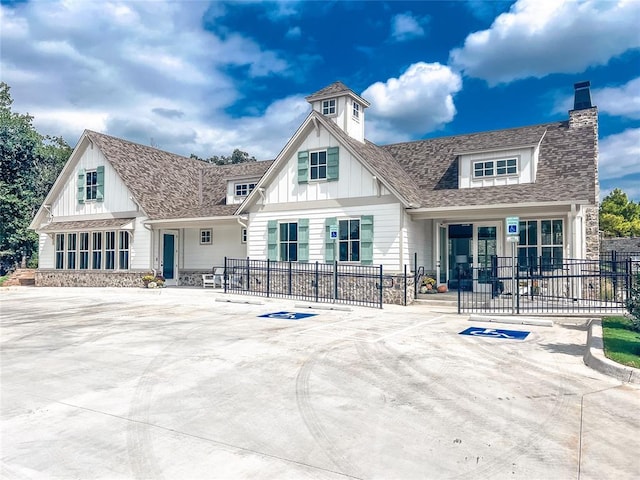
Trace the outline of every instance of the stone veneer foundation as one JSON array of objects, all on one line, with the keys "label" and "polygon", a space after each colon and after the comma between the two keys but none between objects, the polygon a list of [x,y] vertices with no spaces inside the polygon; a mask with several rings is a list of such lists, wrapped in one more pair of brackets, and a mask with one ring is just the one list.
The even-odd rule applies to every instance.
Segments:
[{"label": "stone veneer foundation", "polygon": [[144,271],[110,272],[91,270],[76,270],[72,271],[66,270],[50,270],[38,269],[35,273],[35,278],[36,286],[45,287],[143,287],[141,277],[150,272]]}]

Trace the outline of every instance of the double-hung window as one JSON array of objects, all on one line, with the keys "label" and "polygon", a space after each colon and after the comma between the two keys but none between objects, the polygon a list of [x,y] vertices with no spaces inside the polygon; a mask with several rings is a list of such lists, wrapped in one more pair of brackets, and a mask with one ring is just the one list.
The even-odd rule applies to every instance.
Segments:
[{"label": "double-hung window", "polygon": [[85,269],[89,269],[89,243],[90,237],[88,232],[79,232],[80,239],[79,252],[80,261],[79,268],[84,270]]},{"label": "double-hung window", "polygon": [[129,243],[130,241],[129,232],[125,231],[119,231],[119,243],[118,247],[119,253],[119,270],[125,270],[129,269]]},{"label": "double-hung window", "polygon": [[311,152],[310,157],[310,176],[311,180],[318,180],[327,178],[327,150]]},{"label": "double-hung window", "polygon": [[99,270],[102,268],[102,232],[92,232],[92,240],[91,244],[92,258],[92,269]]},{"label": "double-hung window", "polygon": [[341,261],[351,261],[356,262],[360,261],[360,219],[347,219],[338,221],[338,232],[339,254],[338,259]]},{"label": "double-hung window", "polygon": [[200,232],[200,244],[203,245],[211,245],[212,243],[212,230],[210,229],[201,229]]},{"label": "double-hung window", "polygon": [[92,200],[96,200],[97,196],[97,187],[98,183],[97,172],[96,170],[91,170],[86,172],[85,189],[85,200],[89,201]]},{"label": "double-hung window", "polygon": [[327,100],[322,101],[322,113],[325,115],[332,115],[336,113],[336,99],[331,99]]},{"label": "double-hung window", "polygon": [[55,269],[64,269],[64,253],[65,251],[64,246],[65,234],[56,234],[55,239]]},{"label": "double-hung window", "polygon": [[360,113],[360,106],[358,103],[354,102],[353,105],[353,116],[355,119],[359,119]]},{"label": "double-hung window", "polygon": [[298,261],[298,222],[283,222],[279,224],[279,243],[280,261]]},{"label": "double-hung window", "polygon": [[[524,270],[535,271],[541,268],[545,270],[557,269],[562,267],[564,247],[563,246],[563,221],[559,219],[555,220],[529,220],[520,222],[520,239],[518,247],[518,262],[520,270]],[[541,264],[537,263],[540,257]]]},{"label": "double-hung window", "polygon": [[76,259],[77,237],[77,233],[69,233],[67,236],[67,269],[76,269]]},{"label": "double-hung window", "polygon": [[108,270],[112,270],[116,268],[116,231],[108,231],[104,233],[105,245],[105,263],[104,268]]}]

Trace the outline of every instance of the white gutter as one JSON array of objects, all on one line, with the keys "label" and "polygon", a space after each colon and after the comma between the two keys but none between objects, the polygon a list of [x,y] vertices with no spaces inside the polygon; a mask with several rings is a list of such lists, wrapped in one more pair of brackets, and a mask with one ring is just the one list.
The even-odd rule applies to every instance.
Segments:
[{"label": "white gutter", "polygon": [[219,220],[229,220],[236,219],[239,217],[236,215],[229,215],[225,216],[205,217],[178,218],[174,219],[147,220],[142,224],[155,225],[153,224],[177,223],[200,222],[209,222]]},{"label": "white gutter", "polygon": [[586,200],[569,200],[565,201],[534,202],[520,203],[474,205],[461,205],[437,207],[428,207],[410,208],[406,209],[408,213],[412,214],[425,213],[434,213],[458,211],[493,210],[499,210],[521,208],[523,208],[557,206],[569,206],[579,204],[585,204],[589,206],[590,202]]}]

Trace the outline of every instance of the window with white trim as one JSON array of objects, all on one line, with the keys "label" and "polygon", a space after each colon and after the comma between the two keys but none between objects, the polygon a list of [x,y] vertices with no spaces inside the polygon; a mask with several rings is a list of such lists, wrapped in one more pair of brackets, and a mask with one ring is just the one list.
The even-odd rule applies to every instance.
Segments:
[{"label": "window with white trim", "polygon": [[545,270],[557,269],[562,267],[564,248],[563,243],[564,239],[563,228],[563,221],[560,219],[550,219],[546,220],[528,220],[520,222],[520,239],[518,247],[518,263],[521,270],[536,271],[541,268]]},{"label": "window with white trim", "polygon": [[241,231],[241,243],[247,243],[247,230],[246,228],[242,228]]},{"label": "window with white trim", "polygon": [[235,186],[235,196],[241,197],[245,197],[246,196],[255,188],[256,184],[257,183],[236,183]]},{"label": "window with white trim", "polygon": [[323,149],[323,151],[310,152],[310,179],[314,180],[327,179],[327,151]]},{"label": "window with white trim", "polygon": [[201,229],[200,232],[200,244],[203,245],[211,245],[212,243],[212,230],[210,229]]},{"label": "window with white trim", "polygon": [[298,222],[283,222],[279,224],[279,259],[282,261],[298,261]]},{"label": "window with white trim", "polygon": [[77,247],[77,233],[68,233],[67,236],[67,262],[66,269],[76,269],[76,259],[77,253],[76,251]]},{"label": "window with white trim", "polygon": [[353,105],[353,117],[357,119],[359,119],[360,113],[360,106],[358,103],[354,102]]},{"label": "window with white trim", "polygon": [[64,261],[65,251],[64,246],[65,234],[56,234],[55,239],[55,269],[64,269]]},{"label": "window with white trim", "polygon": [[331,99],[327,100],[322,101],[322,113],[325,115],[332,115],[336,113],[336,99]]},{"label": "window with white trim", "polygon": [[92,240],[91,245],[92,257],[92,261],[91,265],[93,270],[98,270],[102,268],[102,232],[92,232]]},{"label": "window with white trim", "polygon": [[88,201],[92,200],[96,200],[97,196],[98,179],[97,174],[97,170],[90,170],[86,171],[85,190],[85,200]]},{"label": "window with white trim", "polygon": [[360,262],[360,219],[346,219],[338,221],[338,246],[339,250],[338,261],[347,261]]},{"label": "window with white trim", "polygon": [[119,241],[118,247],[119,257],[119,270],[129,270],[129,266],[130,246],[129,248],[130,240],[130,235],[128,231],[118,231]]},{"label": "window with white trim", "polygon": [[104,250],[105,259],[105,263],[104,268],[107,270],[114,270],[116,267],[116,231],[108,231],[104,233],[105,251]]},{"label": "window with white trim", "polygon": [[518,173],[518,158],[509,158],[511,159],[506,159],[482,161],[473,162],[473,172],[475,178],[480,178],[501,176],[514,175]]},{"label": "window with white trim", "polygon": [[89,232],[80,232],[80,236],[79,255],[80,259],[79,268],[83,270],[89,269],[89,241],[90,239]]}]

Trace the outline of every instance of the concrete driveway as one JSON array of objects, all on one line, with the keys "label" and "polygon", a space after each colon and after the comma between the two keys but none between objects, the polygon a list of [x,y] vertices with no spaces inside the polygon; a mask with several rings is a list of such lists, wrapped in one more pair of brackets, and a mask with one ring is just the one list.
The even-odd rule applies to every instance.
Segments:
[{"label": "concrete driveway", "polygon": [[[640,477],[640,390],[589,369],[581,362],[587,335],[581,319],[552,327],[493,325],[489,327],[531,331],[525,340],[465,336],[458,333],[475,324],[464,317],[419,306],[385,306],[384,310],[353,307],[350,312],[300,309],[288,300],[258,299],[263,305],[221,303],[215,299],[247,299],[198,289],[113,289],[11,288],[1,290],[1,449],[3,478],[120,479],[303,478],[460,479],[630,479]],[[318,314],[301,320],[258,317],[281,310]]]}]

